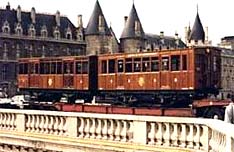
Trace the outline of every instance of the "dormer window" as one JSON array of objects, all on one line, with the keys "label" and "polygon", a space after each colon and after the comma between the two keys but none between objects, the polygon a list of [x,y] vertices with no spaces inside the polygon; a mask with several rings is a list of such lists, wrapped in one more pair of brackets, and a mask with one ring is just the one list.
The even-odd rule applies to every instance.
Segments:
[{"label": "dormer window", "polygon": [[10,27],[8,21],[5,21],[2,28],[2,32],[8,34],[10,33]]},{"label": "dormer window", "polygon": [[72,39],[72,32],[70,27],[68,27],[66,31],[66,38],[70,40]]},{"label": "dormer window", "polygon": [[47,29],[45,25],[44,25],[41,30],[41,37],[46,38],[48,35]]},{"label": "dormer window", "polygon": [[56,26],[56,27],[53,34],[54,34],[54,38],[58,40],[59,38],[60,40],[60,32],[58,26]]},{"label": "dormer window", "polygon": [[23,31],[22,27],[20,23],[17,23],[15,30],[15,33],[18,35],[22,35]]},{"label": "dormer window", "polygon": [[29,36],[34,37],[35,37],[36,33],[36,32],[35,28],[33,24],[31,24],[28,31]]}]

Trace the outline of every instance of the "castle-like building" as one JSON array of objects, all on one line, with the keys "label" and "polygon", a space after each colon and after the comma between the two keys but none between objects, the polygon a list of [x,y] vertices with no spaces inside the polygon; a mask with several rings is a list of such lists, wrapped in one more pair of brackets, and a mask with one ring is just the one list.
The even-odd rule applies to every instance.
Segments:
[{"label": "castle-like building", "polygon": [[134,4],[132,6],[129,16],[125,17],[125,25],[119,41],[118,39],[117,39],[113,30],[107,23],[105,17],[98,0],[95,3],[94,9],[87,25],[87,27],[83,27],[82,15],[78,15],[78,25],[76,28],[67,17],[60,15],[59,10],[54,14],[45,14],[36,12],[35,8],[33,8],[28,12],[22,11],[20,6],[13,10],[8,3],[5,9],[0,9],[0,88],[5,88],[6,86],[9,88],[17,88],[17,83],[16,79],[18,66],[17,65],[17,59],[29,57],[42,57],[65,56],[87,55],[110,54],[123,52],[126,53],[143,52],[158,51],[164,49],[172,49],[189,47],[198,44],[206,44],[205,35],[198,13],[197,14],[194,25],[192,29],[188,28],[186,30],[186,42],[184,43],[179,37],[177,33],[173,36],[166,36],[162,31],[158,36],[157,34],[145,33]]}]

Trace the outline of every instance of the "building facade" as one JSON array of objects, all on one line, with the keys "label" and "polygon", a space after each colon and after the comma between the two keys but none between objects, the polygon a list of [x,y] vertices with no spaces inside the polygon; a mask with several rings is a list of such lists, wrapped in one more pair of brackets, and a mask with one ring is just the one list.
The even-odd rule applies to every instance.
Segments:
[{"label": "building facade", "polygon": [[[16,90],[17,86],[16,75],[17,77],[17,58],[36,57],[61,56],[74,55],[84,55],[86,50],[86,44],[84,40],[83,32],[80,27],[76,28],[67,17],[61,16],[59,10],[54,14],[46,14],[36,13],[36,9],[32,7],[31,12],[22,11],[20,6],[17,7],[17,9],[11,9],[10,5],[8,4],[5,9],[0,9],[0,69],[0,87],[7,91],[9,95],[13,95]],[[79,16],[77,20],[81,20],[81,16]]]}]

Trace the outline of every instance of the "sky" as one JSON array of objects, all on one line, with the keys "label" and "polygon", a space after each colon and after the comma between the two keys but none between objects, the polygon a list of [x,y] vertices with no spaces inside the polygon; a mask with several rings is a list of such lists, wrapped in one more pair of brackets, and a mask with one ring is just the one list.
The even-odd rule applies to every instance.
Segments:
[{"label": "sky", "polygon": [[[198,6],[198,10],[203,27],[208,27],[208,36],[214,45],[220,42],[221,37],[234,35],[234,0],[99,0],[103,12],[109,26],[111,25],[118,39],[119,38],[124,27],[124,16],[128,16],[132,7],[133,1],[137,11],[145,33],[159,34],[162,30],[166,36],[174,36],[175,32],[178,33],[182,40],[184,40],[185,26],[190,25],[192,29],[197,11],[197,4]],[[19,4],[22,10],[26,11],[30,11],[32,7],[35,7],[36,12],[43,13],[55,14],[58,9],[61,14],[67,16],[76,27],[77,25],[77,17],[80,13],[83,17],[83,23],[85,28],[93,11],[96,0],[0,0],[0,7],[5,8],[6,4],[9,2],[12,8],[16,9]]]}]

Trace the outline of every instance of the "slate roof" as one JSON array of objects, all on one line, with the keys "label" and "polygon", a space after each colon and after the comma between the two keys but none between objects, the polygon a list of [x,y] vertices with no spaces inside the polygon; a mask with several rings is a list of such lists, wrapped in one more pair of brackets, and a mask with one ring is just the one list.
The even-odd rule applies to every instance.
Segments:
[{"label": "slate roof", "polygon": [[[93,12],[87,25],[85,33],[87,35],[98,35],[100,34],[111,35],[111,33],[106,21],[105,17],[104,16],[98,0],[97,0],[95,4]],[[102,16],[104,20],[104,32],[100,32],[98,27],[99,25],[99,16]]]},{"label": "slate roof", "polygon": [[[40,36],[42,26],[45,25],[47,29],[48,33],[48,37],[53,37],[53,32],[56,25],[55,15],[46,14],[36,13],[36,22],[34,26],[35,26],[36,32],[36,36]],[[0,32],[2,32],[2,27],[5,21],[7,20],[10,25],[10,33],[13,34],[15,33],[15,27],[18,22],[17,19],[17,11],[14,9],[10,9],[10,6],[7,6],[6,9],[0,9]],[[70,27],[72,31],[72,34],[73,38],[76,37],[76,28],[68,18],[63,16],[60,16],[60,25],[59,29],[61,37],[61,38],[65,38],[66,37],[65,32],[68,27]],[[26,12],[22,11],[21,14],[21,25],[23,29],[23,35],[28,35],[28,30],[30,26],[32,23],[31,16],[31,12]]]},{"label": "slate roof", "polygon": [[189,41],[194,40],[196,41],[201,40],[204,42],[205,38],[205,34],[200,18],[198,13],[197,13],[193,27],[189,38]]},{"label": "slate roof", "polygon": [[[121,38],[135,38],[139,37],[144,38],[145,34],[140,21],[138,16],[134,3],[133,5],[129,15],[125,26],[123,31],[121,35]],[[139,34],[136,34],[135,29],[135,23],[136,21],[139,22],[140,27],[139,28]]]},{"label": "slate roof", "polygon": [[179,38],[177,43],[176,41],[177,41],[175,37],[171,36],[165,36],[161,37],[160,35],[150,34],[145,34],[145,38],[148,43],[153,44],[154,44],[159,47],[159,46],[163,47],[174,48],[183,48],[187,47],[185,43],[180,39]]}]

